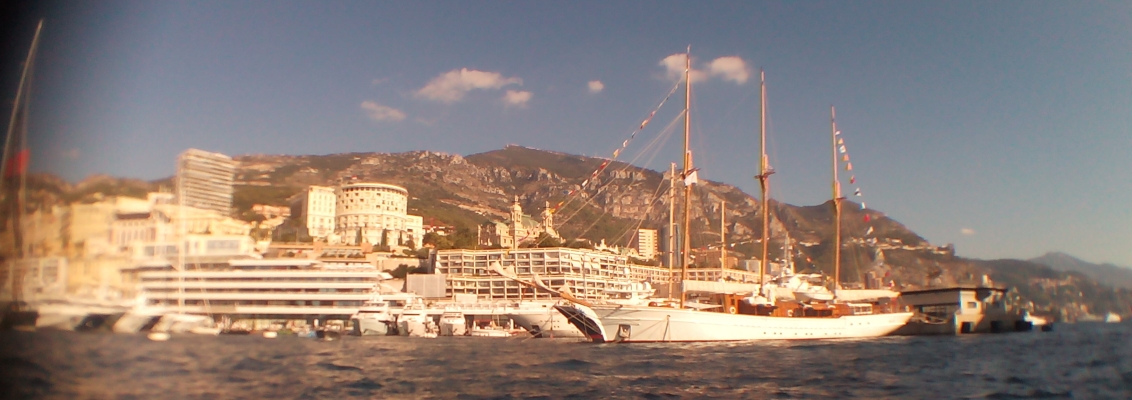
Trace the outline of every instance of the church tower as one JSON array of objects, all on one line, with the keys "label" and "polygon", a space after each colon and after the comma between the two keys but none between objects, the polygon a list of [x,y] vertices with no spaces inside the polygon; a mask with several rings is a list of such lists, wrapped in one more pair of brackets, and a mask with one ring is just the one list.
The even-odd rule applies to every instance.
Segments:
[{"label": "church tower", "polygon": [[554,237],[559,237],[557,233],[554,228],[554,217],[553,212],[550,208],[549,200],[545,203],[545,207],[542,213],[542,223],[544,232],[548,235]]}]

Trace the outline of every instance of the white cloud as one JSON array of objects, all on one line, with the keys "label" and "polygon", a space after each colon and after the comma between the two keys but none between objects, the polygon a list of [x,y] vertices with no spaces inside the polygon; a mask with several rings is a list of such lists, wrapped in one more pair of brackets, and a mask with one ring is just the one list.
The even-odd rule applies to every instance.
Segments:
[{"label": "white cloud", "polygon": [[369,118],[375,121],[400,121],[406,119],[406,114],[400,110],[390,107],[381,105],[372,101],[363,101],[360,106]]},{"label": "white cloud", "polygon": [[[744,60],[736,56],[727,56],[717,58],[706,65],[707,71],[694,68],[690,71],[691,79],[694,83],[700,82],[709,77],[718,77],[724,80],[733,81],[738,84],[743,84],[750,78],[750,70]],[[665,68],[665,77],[670,80],[678,80],[683,78],[686,66],[686,56],[682,52],[665,57],[658,64]]]},{"label": "white cloud", "polygon": [[969,228],[961,228],[960,233],[967,236],[971,236],[976,234],[976,230]]},{"label": "white cloud", "polygon": [[[658,63],[665,68],[665,77],[670,80],[678,80],[683,79],[686,67],[686,53],[677,53],[666,57]],[[703,72],[693,68],[690,73],[691,79],[694,82],[700,82],[705,76]]]},{"label": "white cloud", "polygon": [[750,75],[750,71],[747,66],[745,61],[739,57],[735,56],[728,56],[724,57],[720,57],[712,61],[709,65],[709,71],[714,76],[718,76],[725,80],[733,81],[740,85],[745,83],[748,79]]},{"label": "white cloud", "polygon": [[505,78],[499,73],[474,70],[462,69],[449,71],[434,78],[416,92],[416,96],[424,99],[446,103],[451,103],[462,100],[467,92],[476,89],[498,89],[504,86],[514,84],[522,85],[522,79],[515,77]]},{"label": "white cloud", "polygon": [[599,80],[588,81],[588,86],[590,93],[598,93],[602,92],[604,88],[604,84]]},{"label": "white cloud", "polygon": [[528,102],[532,97],[532,93],[528,91],[523,91],[507,90],[503,98],[504,102],[508,105],[512,106],[525,107]]}]

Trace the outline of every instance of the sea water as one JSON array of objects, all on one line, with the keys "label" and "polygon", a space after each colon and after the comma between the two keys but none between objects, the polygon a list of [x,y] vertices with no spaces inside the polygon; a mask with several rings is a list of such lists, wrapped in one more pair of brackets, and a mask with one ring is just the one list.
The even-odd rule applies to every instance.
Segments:
[{"label": "sea water", "polygon": [[212,398],[797,398],[1012,398],[1017,397],[1132,398],[1132,324],[1092,324],[1058,325],[1053,332],[927,337],[892,337],[866,340],[772,341],[701,344],[595,344],[554,339],[454,337],[430,339],[399,337],[348,337],[328,342],[296,337],[174,335],[168,342],[151,342],[143,335],[49,331],[29,332],[0,332],[0,394],[10,398]]}]

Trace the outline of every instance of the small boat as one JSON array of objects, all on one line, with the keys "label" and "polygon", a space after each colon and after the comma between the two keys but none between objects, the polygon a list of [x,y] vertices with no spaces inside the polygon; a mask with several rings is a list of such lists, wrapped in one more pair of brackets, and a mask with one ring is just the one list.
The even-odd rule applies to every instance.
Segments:
[{"label": "small boat", "polygon": [[334,330],[328,329],[319,329],[314,332],[317,339],[321,341],[334,341],[340,339],[341,333],[342,332]]},{"label": "small boat", "polygon": [[1104,318],[1104,322],[1109,323],[1120,323],[1122,320],[1121,316],[1115,313],[1111,312],[1108,312]]},{"label": "small boat", "polygon": [[274,331],[264,331],[262,334],[264,338],[271,339],[277,338],[278,334],[278,332]]},{"label": "small boat", "polygon": [[148,340],[154,341],[161,342],[170,340],[171,335],[166,332],[152,332],[147,335]]}]

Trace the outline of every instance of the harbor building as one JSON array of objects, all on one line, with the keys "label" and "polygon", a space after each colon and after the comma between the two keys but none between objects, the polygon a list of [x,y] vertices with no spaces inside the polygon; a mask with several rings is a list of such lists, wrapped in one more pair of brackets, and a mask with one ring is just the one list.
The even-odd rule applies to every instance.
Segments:
[{"label": "harbor building", "polygon": [[659,253],[658,231],[655,229],[638,229],[635,242],[635,247],[637,252],[643,259],[650,260],[656,258]]},{"label": "harbor building", "polygon": [[336,194],[335,231],[337,242],[354,245],[365,243],[372,245],[386,244],[392,246],[419,247],[423,240],[423,217],[407,214],[408,191],[403,187],[380,183],[351,183],[340,186]]},{"label": "harbor building", "polygon": [[337,195],[334,188],[322,186],[309,186],[307,189],[289,199],[292,215],[296,216],[302,227],[306,229],[306,234],[314,239],[325,240],[335,231],[335,216],[337,204]]},{"label": "harbor building", "polygon": [[973,333],[992,333],[1026,331],[1032,329],[1032,324],[1025,319],[1024,310],[1011,307],[1006,300],[1007,288],[989,286],[965,286],[901,291],[900,301],[916,312],[918,317],[893,334],[900,335],[931,335],[936,334],[949,335]]},{"label": "harbor building", "polygon": [[554,227],[554,215],[550,208],[549,202],[545,203],[544,209],[541,215],[541,220],[535,220],[532,216],[524,214],[518,196],[515,196],[510,213],[510,218],[505,221],[499,221],[480,226],[478,234],[480,246],[489,247],[516,248],[525,242],[533,243],[544,233],[555,238],[559,237]]},{"label": "harbor building", "polygon": [[233,195],[233,186],[236,163],[232,158],[224,154],[214,153],[196,149],[190,149],[180,154],[177,163],[177,197],[179,203],[185,206],[217,212],[223,216],[228,216],[231,211]]},{"label": "harbor building", "polygon": [[641,283],[631,271],[627,256],[584,249],[560,248],[521,248],[517,249],[471,250],[461,249],[441,250],[437,252],[436,273],[445,276],[445,295],[449,297],[460,295],[473,295],[479,298],[493,300],[550,299],[554,297],[549,293],[532,289],[494,272],[492,266],[495,262],[503,269],[523,279],[531,279],[536,276],[552,289],[568,288],[576,296],[586,299],[604,299],[612,295],[641,289],[632,287]]}]

